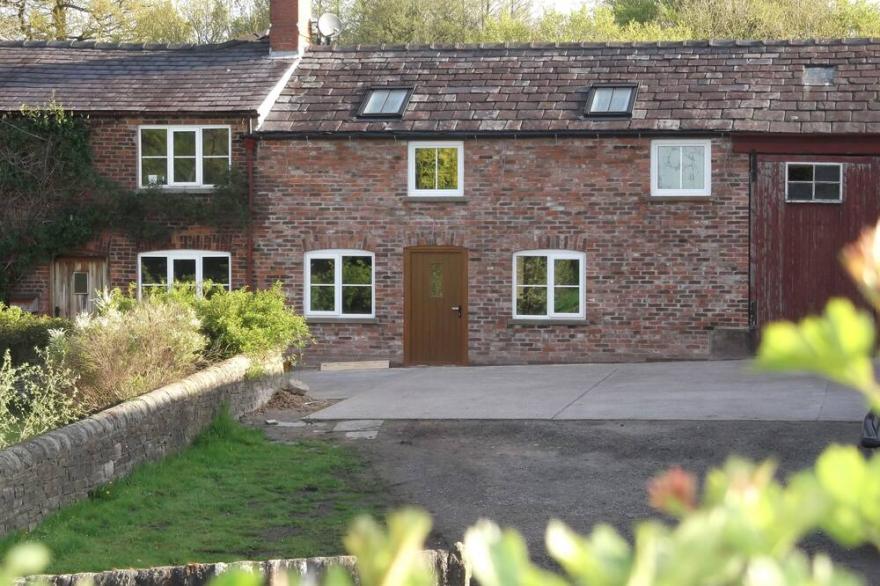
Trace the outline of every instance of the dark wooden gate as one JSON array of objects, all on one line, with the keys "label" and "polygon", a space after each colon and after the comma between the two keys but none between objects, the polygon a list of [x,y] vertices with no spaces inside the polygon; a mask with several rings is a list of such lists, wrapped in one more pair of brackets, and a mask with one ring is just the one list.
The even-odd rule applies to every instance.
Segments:
[{"label": "dark wooden gate", "polygon": [[[874,224],[880,214],[880,199],[878,195],[878,159],[871,157],[844,157],[759,155],[757,159],[757,175],[752,198],[753,285],[752,300],[755,305],[755,321],[759,329],[771,321],[783,319],[798,319],[821,311],[831,296],[845,296],[861,303],[861,297],[839,263],[839,253],[843,246],[857,238],[863,228]],[[842,199],[841,203],[786,202],[786,163],[841,163]]]},{"label": "dark wooden gate", "polygon": [[405,315],[404,332],[405,364],[466,364],[468,360],[467,335],[468,327],[467,304],[467,253],[464,249],[453,247],[413,247],[405,249]]}]

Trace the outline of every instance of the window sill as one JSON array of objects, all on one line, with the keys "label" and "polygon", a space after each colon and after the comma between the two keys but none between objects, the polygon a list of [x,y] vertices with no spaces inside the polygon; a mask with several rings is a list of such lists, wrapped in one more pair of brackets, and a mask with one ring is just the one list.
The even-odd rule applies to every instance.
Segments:
[{"label": "window sill", "polygon": [[200,194],[211,193],[218,187],[214,186],[172,186],[168,187],[164,186],[156,186],[154,187],[140,187],[136,190],[140,192],[145,192],[154,190],[158,192],[167,193],[183,194],[187,193]]},{"label": "window sill", "polygon": [[468,199],[463,196],[407,196],[404,201],[410,203],[467,203]]},{"label": "window sill", "polygon": [[307,323],[312,324],[375,324],[379,323],[378,318],[353,318],[331,317],[324,317],[316,316],[312,317],[306,316],[305,318]]},{"label": "window sill", "polygon": [[589,321],[586,319],[531,319],[513,318],[508,320],[508,326],[523,325],[528,325],[533,326],[537,325],[544,326],[548,325],[559,326],[579,326],[588,325]]},{"label": "window sill", "polygon": [[710,203],[713,199],[713,195],[650,195],[648,199],[653,203],[674,202],[686,201],[693,202],[703,202]]}]

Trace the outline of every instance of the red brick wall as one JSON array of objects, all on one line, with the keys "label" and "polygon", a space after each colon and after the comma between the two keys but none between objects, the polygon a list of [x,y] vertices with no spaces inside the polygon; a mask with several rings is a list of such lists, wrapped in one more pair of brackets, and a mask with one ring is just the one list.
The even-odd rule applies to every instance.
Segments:
[{"label": "red brick wall", "polygon": [[[92,117],[90,121],[90,139],[95,167],[101,174],[126,188],[133,189],[137,187],[137,128],[143,124],[229,124],[232,128],[232,157],[234,166],[244,169],[245,152],[241,136],[249,132],[249,120],[245,118],[206,118],[163,116],[127,116],[123,117]],[[233,286],[244,286],[246,278],[246,236],[243,230],[216,230],[212,228],[174,224],[170,239],[162,242],[133,242],[120,232],[109,232],[102,234],[79,251],[108,257],[111,285],[125,288],[130,282],[137,281],[137,253],[151,250],[186,249],[220,250],[232,253]],[[16,286],[12,294],[14,300],[38,298],[39,310],[46,313],[52,313],[49,286],[49,264],[40,267]]]},{"label": "red brick wall", "polygon": [[[311,326],[317,343],[307,351],[306,360],[388,358],[397,364],[403,360],[403,248],[415,244],[458,245],[469,249],[469,357],[474,364],[682,358],[702,358],[710,355],[713,329],[748,328],[748,156],[733,153],[728,139],[713,140],[713,196],[705,199],[677,200],[650,198],[650,139],[605,138],[601,139],[493,139],[465,141],[465,202],[418,202],[407,199],[406,142],[389,140],[265,140],[260,143],[257,179],[256,266],[259,287],[281,279],[295,308],[302,311],[303,253],[324,248],[361,248],[376,253],[376,324],[335,323]],[[586,252],[587,321],[580,325],[511,325],[512,254],[518,250],[550,248],[569,249]]]}]

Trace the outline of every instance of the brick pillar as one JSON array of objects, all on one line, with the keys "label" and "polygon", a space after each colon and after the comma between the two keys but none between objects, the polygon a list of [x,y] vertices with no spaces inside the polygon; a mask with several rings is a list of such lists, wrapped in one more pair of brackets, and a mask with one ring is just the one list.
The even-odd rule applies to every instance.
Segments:
[{"label": "brick pillar", "polygon": [[270,0],[270,45],[272,53],[290,53],[297,52],[301,54],[309,44],[310,0]]}]

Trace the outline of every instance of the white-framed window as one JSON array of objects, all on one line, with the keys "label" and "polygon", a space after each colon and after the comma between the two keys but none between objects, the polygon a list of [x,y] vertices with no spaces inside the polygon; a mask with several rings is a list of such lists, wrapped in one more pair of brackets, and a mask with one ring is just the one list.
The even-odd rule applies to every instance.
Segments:
[{"label": "white-framed window", "polygon": [[408,147],[408,196],[413,197],[463,197],[463,182],[464,178],[463,157],[463,143],[459,141],[442,141],[438,142],[409,142]]},{"label": "white-framed window", "polygon": [[227,125],[143,125],[138,128],[138,187],[162,186],[175,187],[212,187],[226,182],[231,163],[231,127]]},{"label": "white-framed window", "polygon": [[162,251],[144,252],[138,255],[138,294],[157,288],[168,289],[176,284],[190,283],[195,284],[197,293],[201,294],[204,282],[231,290],[231,254],[227,252],[192,250],[166,250]]},{"label": "white-framed window", "polygon": [[786,182],[785,201],[791,203],[841,203],[843,199],[843,171],[841,163],[797,162],[786,162]]},{"label": "white-framed window", "polygon": [[659,197],[668,196],[711,196],[711,140],[652,140],[651,145],[651,195]]},{"label": "white-framed window", "polygon": [[585,319],[585,270],[586,254],[581,252],[560,250],[529,250],[515,253],[513,259],[513,317],[520,319]]},{"label": "white-framed window", "polygon": [[373,253],[360,250],[336,249],[311,251],[305,254],[304,297],[305,316],[319,317],[360,318],[371,318],[375,316],[375,257]]}]

